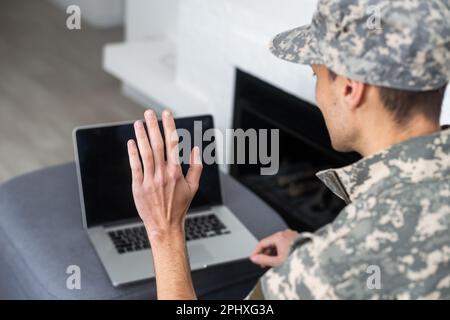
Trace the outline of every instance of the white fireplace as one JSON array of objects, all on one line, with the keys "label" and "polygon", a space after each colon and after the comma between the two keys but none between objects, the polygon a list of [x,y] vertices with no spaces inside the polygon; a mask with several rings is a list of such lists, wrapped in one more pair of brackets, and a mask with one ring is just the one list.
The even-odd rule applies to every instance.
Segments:
[{"label": "white fireplace", "polygon": [[[216,126],[223,129],[231,127],[236,67],[306,101],[314,103],[314,79],[309,67],[284,62],[273,57],[267,48],[269,40],[277,33],[297,26],[309,23],[318,0],[191,0],[187,1],[171,0],[126,0],[125,7],[126,40],[121,43],[107,45],[104,50],[104,68],[124,82],[124,92],[148,105],[153,102],[160,106],[170,108],[178,116],[206,113],[214,114]],[[448,91],[442,121],[450,124],[450,95]]]}]

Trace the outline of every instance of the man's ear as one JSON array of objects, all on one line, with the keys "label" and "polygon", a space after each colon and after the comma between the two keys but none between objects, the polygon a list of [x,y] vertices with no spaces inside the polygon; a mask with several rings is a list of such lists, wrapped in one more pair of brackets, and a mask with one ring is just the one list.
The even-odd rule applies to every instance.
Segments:
[{"label": "man's ear", "polygon": [[362,105],[363,100],[364,98],[364,94],[367,86],[364,83],[347,78],[344,78],[343,96],[346,103],[346,105],[350,107],[350,109],[355,109]]}]

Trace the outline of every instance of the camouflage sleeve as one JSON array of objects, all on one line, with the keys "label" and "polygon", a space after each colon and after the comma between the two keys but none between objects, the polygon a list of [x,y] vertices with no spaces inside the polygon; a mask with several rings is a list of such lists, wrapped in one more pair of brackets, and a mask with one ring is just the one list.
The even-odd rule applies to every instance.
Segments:
[{"label": "camouflage sleeve", "polygon": [[279,267],[270,269],[260,280],[263,296],[267,299],[286,299],[290,300],[305,299],[320,299],[326,291],[330,290],[328,280],[319,270],[320,264],[318,260],[322,251],[320,238],[310,234],[302,235],[302,239],[308,240],[297,246],[292,251],[286,262]]},{"label": "camouflage sleeve", "polygon": [[[273,297],[269,298],[266,298],[265,294],[262,287],[263,280],[264,280],[267,274],[267,272],[257,283],[253,289],[247,296],[244,300],[257,300],[274,299],[278,299]],[[305,234],[300,235],[293,243],[291,246],[290,251],[290,255],[295,251],[297,247],[302,245],[304,243],[308,242],[311,235],[312,234],[303,233]]]},{"label": "camouflage sleeve", "polygon": [[[263,295],[265,299],[339,299],[338,290],[339,285],[347,279],[352,277],[352,262],[349,258],[350,252],[346,246],[344,238],[350,231],[350,227],[338,224],[329,225],[313,234],[309,233],[303,233],[293,244],[290,255],[285,263],[279,267],[270,269],[260,280]],[[347,216],[349,211],[355,210],[353,205],[349,205],[339,216]]]},{"label": "camouflage sleeve", "polygon": [[[448,267],[450,259],[450,250],[447,245],[449,236],[447,226],[449,219],[450,207],[441,200],[435,201],[435,207],[426,210],[426,214],[421,214],[423,208],[414,204],[413,197],[423,198],[421,204],[425,206],[430,205],[433,194],[427,188],[423,195],[418,188],[407,192],[399,191],[396,202],[391,198],[375,197],[353,202],[342,211],[334,222],[314,234],[304,234],[296,241],[289,257],[283,265],[269,270],[260,280],[262,292],[265,299],[393,299],[446,296],[450,286]],[[449,194],[446,188],[444,194]]]}]

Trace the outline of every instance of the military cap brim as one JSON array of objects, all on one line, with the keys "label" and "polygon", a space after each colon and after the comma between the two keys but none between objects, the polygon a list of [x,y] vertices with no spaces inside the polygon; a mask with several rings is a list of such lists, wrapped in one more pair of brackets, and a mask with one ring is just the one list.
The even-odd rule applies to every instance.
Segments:
[{"label": "military cap brim", "polygon": [[295,63],[308,65],[319,64],[324,64],[316,38],[312,33],[311,29],[311,25],[306,25],[304,26],[298,27],[281,33],[275,36],[272,40],[269,46],[272,53],[277,57],[281,59]]}]

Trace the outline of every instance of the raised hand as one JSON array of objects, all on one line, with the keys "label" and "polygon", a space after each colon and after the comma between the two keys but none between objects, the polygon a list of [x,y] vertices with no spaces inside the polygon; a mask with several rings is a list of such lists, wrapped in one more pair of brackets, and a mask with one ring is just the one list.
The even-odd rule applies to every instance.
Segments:
[{"label": "raised hand", "polygon": [[[132,189],[137,210],[147,229],[150,240],[166,232],[183,230],[185,216],[189,206],[198,188],[202,167],[198,148],[196,147],[192,150],[190,168],[185,178],[179,162],[178,137],[173,117],[169,111],[163,111],[164,142],[159,128],[157,119],[153,111],[149,110],[145,112],[145,119],[148,130],[148,137],[142,121],[136,121],[135,126],[137,145],[132,139],[128,143],[129,156],[132,173]],[[167,160],[164,155],[164,145],[166,150]],[[142,165],[139,156],[139,152],[142,160]]]}]

